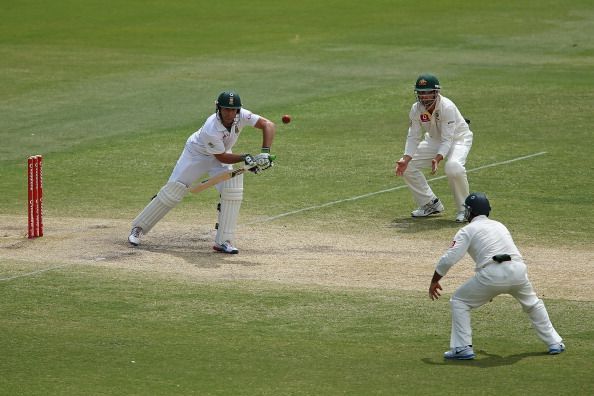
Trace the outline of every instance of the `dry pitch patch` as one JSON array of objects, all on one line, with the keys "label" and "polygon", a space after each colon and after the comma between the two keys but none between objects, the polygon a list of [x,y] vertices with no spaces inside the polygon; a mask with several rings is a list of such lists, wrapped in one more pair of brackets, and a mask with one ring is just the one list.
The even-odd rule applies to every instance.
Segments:
[{"label": "dry pitch patch", "polygon": [[[49,218],[45,220],[46,236],[31,240],[26,238],[26,217],[0,216],[0,279],[6,280],[24,276],[38,276],[44,272],[75,265],[94,266],[115,270],[128,270],[142,272],[149,276],[177,277],[192,281],[253,280],[292,284],[355,288],[372,288],[426,291],[436,261],[447,247],[454,233],[449,229],[441,240],[428,240],[399,235],[397,230],[387,228],[378,232],[357,234],[305,232],[279,222],[239,226],[237,246],[241,249],[239,255],[226,255],[212,251],[213,232],[209,226],[167,221],[160,222],[150,234],[144,237],[142,245],[135,248],[128,245],[129,221],[107,219]],[[540,297],[594,301],[594,251],[549,246],[524,248],[519,246],[529,267],[529,276]],[[452,269],[442,283],[445,293],[449,294],[473,273],[473,263],[467,257]]]}]

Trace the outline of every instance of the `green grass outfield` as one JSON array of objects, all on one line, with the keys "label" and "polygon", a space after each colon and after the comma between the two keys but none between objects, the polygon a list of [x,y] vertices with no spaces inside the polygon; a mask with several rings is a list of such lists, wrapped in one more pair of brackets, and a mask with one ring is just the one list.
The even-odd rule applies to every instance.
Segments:
[{"label": "green grass outfield", "polygon": [[477,350],[477,360],[469,362],[444,362],[441,356],[449,326],[449,312],[431,302],[424,293],[308,288],[286,288],[268,284],[239,282],[204,284],[152,280],[129,273],[110,274],[87,267],[75,267],[19,282],[10,282],[0,288],[4,311],[12,313],[2,317],[2,333],[11,335],[10,342],[3,342],[1,364],[3,394],[89,394],[164,395],[168,394],[227,395],[348,395],[445,394],[592,394],[591,366],[594,308],[594,302],[546,301],[558,328],[571,343],[571,349],[563,355],[551,357],[544,353],[525,316],[511,298],[501,298],[474,313]]},{"label": "green grass outfield", "polygon": [[[393,165],[403,151],[414,80],[421,71],[440,76],[444,95],[453,99],[471,123],[476,138],[467,165],[471,189],[486,191],[494,205],[493,216],[508,225],[520,246],[592,250],[594,204],[591,115],[594,102],[594,11],[590,1],[424,1],[302,1],[285,4],[266,0],[253,2],[173,1],[0,1],[0,216],[26,215],[26,157],[44,154],[45,217],[132,219],[168,177],[187,137],[212,113],[216,96],[224,89],[237,89],[247,108],[277,122],[276,167],[258,177],[247,175],[240,222],[257,221],[299,210],[271,222],[304,231],[312,229],[359,234],[374,232],[425,239],[449,239],[458,226],[441,221],[411,223],[405,228],[391,227],[408,218],[413,203],[410,193],[393,174]],[[14,261],[4,244],[0,250],[0,312],[0,394],[414,394],[501,393],[592,394],[594,342],[592,301],[546,300],[552,319],[568,343],[568,353],[552,358],[542,355],[543,348],[514,303],[504,298],[476,312],[474,323],[480,353],[475,363],[444,364],[440,357],[450,338],[447,303],[433,310],[425,294],[395,290],[338,289],[253,282],[186,283],[130,272],[113,273],[78,265],[13,279],[28,266],[57,267],[63,264]],[[214,211],[215,192],[187,198],[172,214],[186,229]],[[445,218],[453,217],[452,199],[445,179],[431,183],[446,205]],[[257,152],[261,136],[246,129],[236,151]],[[282,125],[279,117],[287,112],[293,116],[292,124]],[[390,191],[355,200],[349,198],[386,190]],[[322,209],[300,210],[332,203]]]}]

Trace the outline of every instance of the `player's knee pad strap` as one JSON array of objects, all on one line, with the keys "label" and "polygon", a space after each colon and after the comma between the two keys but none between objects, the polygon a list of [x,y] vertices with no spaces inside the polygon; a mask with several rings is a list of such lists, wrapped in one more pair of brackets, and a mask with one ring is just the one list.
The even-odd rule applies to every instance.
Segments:
[{"label": "player's knee pad strap", "polygon": [[175,182],[169,182],[164,186],[163,186],[157,195],[132,222],[132,227],[141,227],[144,234],[147,234],[153,227],[160,220],[174,207],[181,201],[187,192],[187,187],[183,183]]}]

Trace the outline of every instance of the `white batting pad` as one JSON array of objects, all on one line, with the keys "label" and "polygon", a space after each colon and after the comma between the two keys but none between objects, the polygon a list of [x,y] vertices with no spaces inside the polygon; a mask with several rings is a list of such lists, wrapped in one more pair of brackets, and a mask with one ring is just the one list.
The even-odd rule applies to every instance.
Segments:
[{"label": "white batting pad", "polygon": [[217,233],[215,239],[216,243],[221,244],[228,240],[233,241],[241,204],[243,197],[243,175],[239,175],[224,182],[223,182],[221,190],[220,212],[219,212]]},{"label": "white batting pad", "polygon": [[187,193],[188,189],[183,183],[175,182],[169,182],[164,186],[163,186],[157,195],[132,222],[132,227],[141,227],[143,231],[143,234],[147,234],[168,212],[180,202]]}]

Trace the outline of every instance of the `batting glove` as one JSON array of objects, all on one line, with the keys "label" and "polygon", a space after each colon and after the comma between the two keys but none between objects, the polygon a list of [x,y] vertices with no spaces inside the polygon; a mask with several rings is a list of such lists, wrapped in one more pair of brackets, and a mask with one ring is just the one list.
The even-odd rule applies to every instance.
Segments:
[{"label": "batting glove", "polygon": [[249,170],[255,174],[258,174],[261,170],[253,156],[249,154],[246,154],[243,156],[246,167],[247,166],[251,168]]},{"label": "batting glove", "polygon": [[259,168],[262,170],[269,168],[274,165],[273,164],[273,157],[268,153],[260,153],[254,157],[254,160]]}]

